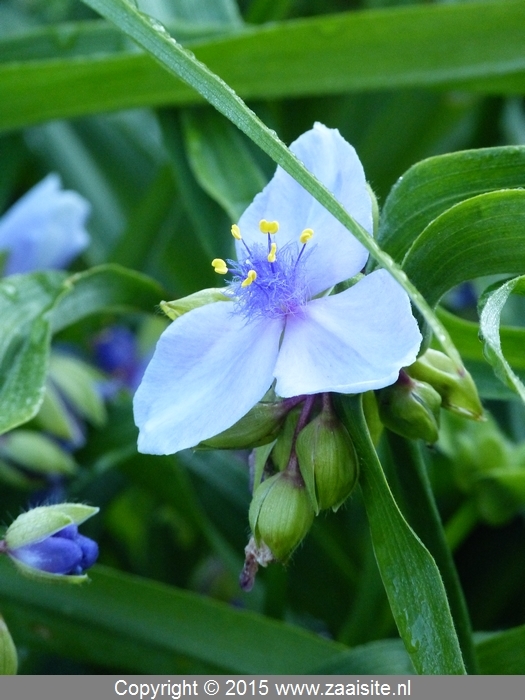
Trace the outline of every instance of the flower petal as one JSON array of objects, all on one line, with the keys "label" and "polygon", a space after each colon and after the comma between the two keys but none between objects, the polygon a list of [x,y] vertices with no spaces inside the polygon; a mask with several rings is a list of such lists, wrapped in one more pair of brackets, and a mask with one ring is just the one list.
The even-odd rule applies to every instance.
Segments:
[{"label": "flower petal", "polygon": [[76,192],[62,190],[60,179],[56,174],[51,174],[30,190],[9,209],[0,220],[0,251],[8,251],[8,257],[5,268],[5,274],[21,273],[44,269],[61,269],[89,245],[89,235],[85,229],[85,223],[90,211],[90,204]]},{"label": "flower petal", "polygon": [[283,397],[329,391],[344,393],[358,393],[390,385],[396,380],[400,369],[414,362],[421,342],[421,335],[411,309],[408,297],[400,285],[384,270],[379,270],[367,276],[343,293],[311,301],[304,309],[304,316],[288,317],[275,373],[277,379],[276,392]]},{"label": "flower petal", "polygon": [[[301,233],[306,227],[314,230],[314,238],[307,244],[313,251],[305,263],[312,296],[358,273],[364,267],[369,253],[337,220],[300,185],[279,166],[273,178],[242,215],[239,225],[243,238],[248,245],[264,241],[259,230],[260,219],[277,220],[280,226],[275,238],[278,248],[291,242],[298,242]],[[328,188],[347,210],[367,231],[372,232],[372,208],[363,168],[353,147],[345,141],[337,129],[330,129],[317,122],[313,129],[301,135],[290,147],[307,168]],[[237,242],[238,259],[246,259],[246,251],[242,243]]]},{"label": "flower petal", "polygon": [[25,546],[20,547],[10,552],[10,555],[20,561],[27,566],[42,571],[55,574],[68,574],[79,566],[83,557],[83,553],[81,547],[76,541],[65,538],[60,538],[50,537],[42,541]]},{"label": "flower petal", "polygon": [[140,430],[138,445],[139,451],[154,454],[170,454],[195,445],[228,428],[248,412],[270,387],[284,323],[281,319],[266,319],[249,323],[240,315],[234,313],[234,303],[217,302],[190,311],[173,322],[161,337],[134,399],[135,420]]}]

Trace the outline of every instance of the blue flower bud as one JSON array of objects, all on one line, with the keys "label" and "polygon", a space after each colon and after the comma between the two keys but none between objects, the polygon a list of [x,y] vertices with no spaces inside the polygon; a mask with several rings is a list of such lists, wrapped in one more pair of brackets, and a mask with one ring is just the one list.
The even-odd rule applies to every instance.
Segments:
[{"label": "blue flower bud", "polygon": [[79,582],[87,579],[83,572],[94,564],[98,556],[98,544],[78,532],[78,524],[95,514],[99,509],[79,504],[70,504],[66,503],[49,506],[40,506],[19,516],[6,532],[5,540],[1,544],[1,549],[7,554],[22,573],[41,579],[56,579],[66,577],[71,582]]},{"label": "blue flower bud", "polygon": [[70,575],[79,576],[83,574],[85,570],[94,564],[98,556],[98,544],[89,538],[79,534],[77,525],[71,525],[40,542],[20,547],[8,553],[12,558],[30,568],[56,575]]}]

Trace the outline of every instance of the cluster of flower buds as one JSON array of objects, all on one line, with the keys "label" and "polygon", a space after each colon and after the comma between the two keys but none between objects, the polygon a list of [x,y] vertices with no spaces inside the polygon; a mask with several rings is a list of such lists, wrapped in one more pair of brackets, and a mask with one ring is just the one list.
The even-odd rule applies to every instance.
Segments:
[{"label": "cluster of flower buds", "polygon": [[94,564],[98,556],[98,546],[96,542],[78,533],[78,525],[97,513],[100,509],[82,504],[63,503],[55,505],[37,507],[18,516],[6,531],[4,540],[0,541],[0,551],[8,555],[21,572],[34,578],[48,580],[66,580],[73,583],[82,582],[88,578],[83,572]]},{"label": "cluster of flower buds", "polygon": [[[358,475],[358,461],[354,447],[347,431],[334,412],[329,393],[318,396],[296,397],[293,402],[274,404],[274,412],[288,413],[281,416],[276,439],[268,445],[259,448],[254,477],[254,493],[249,512],[249,520],[253,536],[246,549],[246,564],[241,576],[241,585],[244,590],[250,590],[259,564],[265,566],[272,561],[286,562],[308,532],[316,515],[322,510],[329,509],[337,510],[350,494],[356,484]],[[236,431],[234,426],[229,433]]]},{"label": "cluster of flower buds", "polygon": [[379,415],[383,424],[393,432],[412,439],[422,439],[428,443],[436,443],[439,433],[440,407],[458,415],[475,420],[481,420],[483,416],[483,409],[474,383],[466,368],[460,368],[446,355],[430,348],[413,364],[400,372],[398,380],[392,385],[376,392]]}]

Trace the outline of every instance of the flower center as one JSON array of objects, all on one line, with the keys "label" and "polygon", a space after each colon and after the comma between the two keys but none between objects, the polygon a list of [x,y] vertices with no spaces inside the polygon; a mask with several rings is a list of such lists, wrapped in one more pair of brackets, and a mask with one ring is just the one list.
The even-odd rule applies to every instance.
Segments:
[{"label": "flower center", "polygon": [[309,298],[306,272],[304,264],[312,250],[305,251],[306,245],[313,235],[312,229],[304,229],[297,242],[288,243],[279,249],[276,241],[279,228],[278,222],[262,220],[259,225],[260,232],[267,236],[267,243],[257,243],[249,247],[242,238],[238,225],[232,225],[232,236],[243,243],[246,253],[246,257],[238,261],[214,259],[212,265],[218,274],[232,273],[233,277],[228,283],[226,294],[232,297],[236,304],[236,310],[244,315],[250,320],[262,317],[275,318],[299,313]]}]

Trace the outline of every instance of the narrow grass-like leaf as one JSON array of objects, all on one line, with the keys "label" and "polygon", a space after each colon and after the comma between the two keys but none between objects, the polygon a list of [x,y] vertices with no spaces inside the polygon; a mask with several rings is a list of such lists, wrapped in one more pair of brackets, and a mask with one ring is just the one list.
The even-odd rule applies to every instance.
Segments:
[{"label": "narrow grass-like leaf", "polygon": [[228,85],[176,41],[161,24],[121,0],[84,0],[87,4],[112,21],[154,56],[167,70],[181,78],[204,96],[215,108],[229,119],[309,192],[353,234],[369,251],[377,262],[388,271],[405,289],[435,334],[439,342],[457,365],[461,367],[461,359],[447,333],[424,298],[388,254],[384,253],[373,238],[353,219],[333,196],[302,164],[286,146],[243,102]]},{"label": "narrow grass-like leaf", "polygon": [[189,592],[98,566],[90,572],[91,584],[87,586],[48,586],[19,576],[10,562],[2,558],[0,562],[0,591],[2,610],[18,644],[27,644],[106,667],[144,673],[171,673],[181,671],[180,663],[186,656],[231,673],[305,673],[316,665],[328,662],[343,651],[346,647],[302,630]]},{"label": "narrow grass-like leaf", "polygon": [[393,497],[371,441],[362,411],[360,396],[345,397],[337,399],[342,416],[349,430],[360,459],[360,482],[377,561],[398,630],[416,671],[421,674],[464,674],[465,670],[459,645],[442,579],[434,560],[426,548],[410,527],[401,513]]},{"label": "narrow grass-like leaf", "polygon": [[[525,386],[512,369],[502,350],[500,334],[501,313],[506,302],[511,294],[525,295],[525,275],[500,284],[486,291],[480,302],[480,334],[484,344],[485,356],[493,367],[496,374],[505,384],[513,389],[525,403]],[[522,354],[525,349],[525,345],[522,345]]]},{"label": "narrow grass-like leaf", "polygon": [[477,644],[477,651],[481,674],[490,675],[525,675],[525,655],[523,651],[525,647],[525,625],[490,636]]},{"label": "narrow grass-like leaf", "polygon": [[183,123],[187,154],[193,173],[204,190],[224,208],[232,222],[236,222],[255,196],[267,183],[267,179],[250,153],[238,131],[228,122],[214,111],[202,109],[198,111],[186,111],[183,115]]},{"label": "narrow grass-like leaf", "polygon": [[[523,53],[523,35],[525,31],[525,9],[521,0],[493,0],[483,2],[404,7],[337,14],[270,24],[237,31],[232,35],[188,44],[197,55],[246,99],[271,99],[406,87],[455,87],[502,94],[522,94],[525,87],[525,57]],[[202,100],[197,93],[164,74],[149,57],[135,53],[126,42],[113,35],[105,36],[103,28],[80,23],[46,31],[40,30],[19,39],[10,39],[4,50],[6,65],[0,69],[0,128],[12,128],[48,119],[140,106],[195,104]],[[186,41],[192,33],[178,23],[169,28],[179,40]],[[225,25],[216,24],[209,31],[225,30]],[[105,14],[100,1],[96,9]],[[197,27],[203,36],[207,29]]]},{"label": "narrow grass-like leaf", "polygon": [[516,273],[521,274],[525,272],[525,190],[502,190],[477,196],[455,205],[433,220],[417,238],[407,254],[403,263],[403,269],[432,307],[436,304],[445,292],[460,283],[480,276],[505,273]]},{"label": "narrow grass-like leaf", "polygon": [[432,157],[413,165],[393,187],[384,204],[378,235],[379,244],[397,261],[401,262],[411,245],[423,230],[438,216],[459,202],[489,191],[525,187],[525,146],[508,146],[507,147],[472,150]]}]

